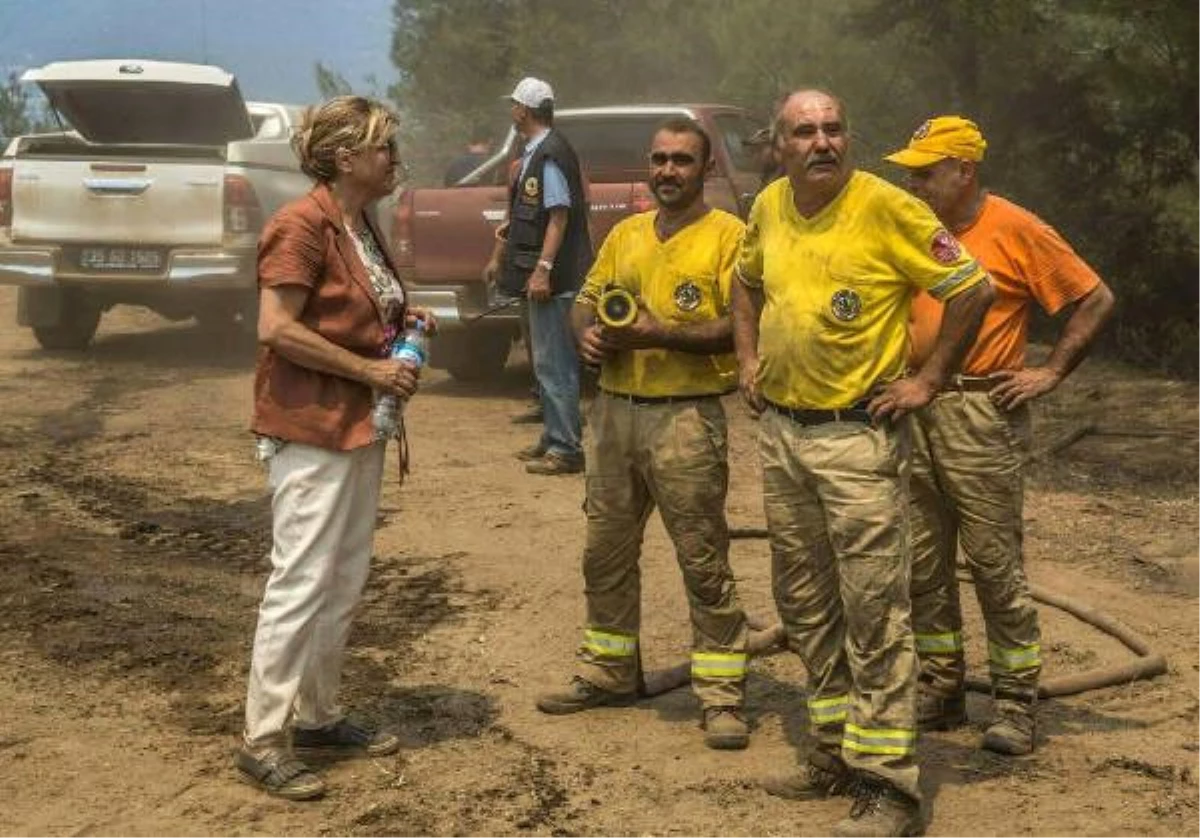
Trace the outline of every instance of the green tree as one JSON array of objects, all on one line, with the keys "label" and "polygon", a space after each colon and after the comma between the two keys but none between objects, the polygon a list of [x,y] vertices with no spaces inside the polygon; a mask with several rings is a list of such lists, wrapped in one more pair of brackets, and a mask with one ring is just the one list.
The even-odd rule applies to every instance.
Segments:
[{"label": "green tree", "polygon": [[[916,84],[902,74],[879,72],[887,56],[903,48],[884,35],[878,40],[846,36],[844,22],[865,0],[831,4],[817,0],[737,0],[429,0],[396,0],[392,58],[402,77],[389,93],[410,117],[408,126],[416,160],[434,161],[460,145],[473,124],[494,124],[497,136],[507,128],[507,111],[500,99],[523,74],[545,77],[555,88],[561,106],[651,102],[726,101],[746,106],[766,117],[780,93],[801,85],[820,85],[836,91],[849,103],[866,164],[872,165],[896,131],[878,131],[879,115],[894,113]],[[438,169],[426,168],[428,178]]]},{"label": "green tree", "polygon": [[24,134],[49,130],[52,124],[38,109],[30,98],[28,89],[21,84],[18,73],[10,72],[5,83],[0,88],[0,138],[9,139]]},{"label": "green tree", "polygon": [[502,99],[523,75],[538,75],[553,84],[559,107],[666,100],[679,101],[715,88],[716,70],[707,59],[712,55],[705,27],[694,22],[721,4],[711,0],[473,0],[396,0],[392,56],[402,78],[389,92],[407,116],[407,128],[417,170],[430,178],[478,125],[492,126],[497,139],[508,129],[508,110]]},{"label": "green tree", "polygon": [[901,145],[920,121],[938,113],[960,113],[978,120],[990,143],[984,176],[992,188],[1024,204],[1060,229],[1113,286],[1119,301],[1115,326],[1105,334],[1127,358],[1177,371],[1195,372],[1197,359],[1197,231],[1198,33],[1195,0],[941,0],[845,0],[837,5],[819,0],[483,0],[395,0],[392,57],[401,79],[389,92],[406,115],[405,128],[418,173],[430,181],[478,123],[493,126],[497,139],[508,127],[508,112],[501,99],[521,75],[541,75],[554,85],[560,106],[673,101],[728,101],[767,114],[781,93],[802,86],[823,86],[847,104],[858,164],[892,177],[898,174],[881,156]]},{"label": "green tree", "polygon": [[1114,326],[1105,336],[1127,359],[1193,375],[1197,360],[1197,84],[1197,9],[1185,0],[1114,0],[1062,2],[1013,0],[999,5],[959,0],[933,4],[912,0],[872,0],[848,18],[849,30],[862,37],[899,39],[912,47],[897,56],[893,71],[919,81],[910,102],[921,109],[909,122],[909,130],[928,114],[959,112],[978,120],[990,143],[984,174],[993,188],[1018,200],[1061,229],[1116,290],[1119,304]]},{"label": "green tree", "polygon": [[322,100],[326,100],[338,96],[351,94],[353,90],[351,85],[342,75],[331,69],[326,67],[323,63],[318,61],[315,66],[316,84]]}]

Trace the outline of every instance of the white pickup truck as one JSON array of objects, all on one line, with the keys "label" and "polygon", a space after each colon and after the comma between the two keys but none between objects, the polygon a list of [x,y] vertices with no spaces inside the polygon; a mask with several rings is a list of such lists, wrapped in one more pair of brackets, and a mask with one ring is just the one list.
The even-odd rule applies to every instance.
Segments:
[{"label": "white pickup truck", "polygon": [[255,251],[261,225],[281,204],[311,188],[290,147],[291,132],[303,112],[299,106],[244,102],[233,75],[213,66],[131,59],[59,62],[25,72],[21,79],[41,86],[63,130],[14,138],[0,157],[0,284],[19,286],[17,324],[31,327],[39,343],[47,349],[83,349],[92,341],[102,312],[118,304],[143,305],[173,320],[193,317],[216,324],[252,323],[256,309]]}]

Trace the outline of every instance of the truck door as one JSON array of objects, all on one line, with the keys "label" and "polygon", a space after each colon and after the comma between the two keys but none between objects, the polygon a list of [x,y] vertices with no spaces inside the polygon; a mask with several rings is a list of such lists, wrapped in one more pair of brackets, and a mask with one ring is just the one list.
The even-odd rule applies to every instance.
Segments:
[{"label": "truck door", "polygon": [[511,164],[505,155],[493,159],[491,167],[475,180],[480,185],[462,185],[446,188],[413,190],[412,196],[409,240],[413,243],[412,263],[414,275],[421,278],[423,284],[454,284],[479,281],[482,268],[489,260],[495,243],[495,231],[506,218],[508,207],[508,170]]},{"label": "truck door", "polygon": [[712,114],[714,152],[725,160],[725,165],[721,168],[727,173],[729,185],[737,213],[745,219],[761,186],[762,172],[759,156],[759,146],[749,142],[751,137],[761,128],[747,113],[739,111],[723,111]]}]

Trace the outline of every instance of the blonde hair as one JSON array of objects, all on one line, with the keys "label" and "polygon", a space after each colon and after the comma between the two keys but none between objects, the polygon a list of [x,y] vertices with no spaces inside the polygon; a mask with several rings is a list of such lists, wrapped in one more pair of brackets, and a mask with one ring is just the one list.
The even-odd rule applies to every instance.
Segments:
[{"label": "blonde hair", "polygon": [[356,151],[385,144],[392,141],[399,126],[397,115],[381,102],[361,96],[339,96],[307,109],[301,125],[292,138],[292,146],[299,160],[301,169],[314,180],[324,183],[332,182],[337,175],[336,154],[340,148]]}]

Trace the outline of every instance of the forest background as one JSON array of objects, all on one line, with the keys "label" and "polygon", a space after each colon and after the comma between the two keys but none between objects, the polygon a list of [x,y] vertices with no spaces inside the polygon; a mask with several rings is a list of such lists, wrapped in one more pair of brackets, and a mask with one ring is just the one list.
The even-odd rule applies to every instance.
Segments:
[{"label": "forest background", "polygon": [[[1194,378],[1200,356],[1197,327],[1200,236],[1197,183],[1200,82],[1198,11],[1195,0],[939,0],[847,0],[834,4],[811,0],[395,0],[392,9],[392,59],[398,78],[353,91],[388,98],[404,116],[407,152],[417,186],[438,183],[445,164],[477,133],[502,138],[509,114],[500,99],[523,74],[550,80],[560,107],[626,103],[719,101],[745,106],[759,114],[765,125],[780,94],[805,85],[834,91],[847,105],[858,166],[894,180],[901,174],[880,157],[904,144],[916,126],[931,115],[957,113],[976,120],[990,144],[982,175],[986,186],[1036,212],[1059,230],[1116,291],[1119,306],[1100,351],[1152,370]],[[13,75],[0,90],[0,136],[11,136],[39,127],[40,116]],[[353,88],[323,56],[312,57],[323,97]]]}]

